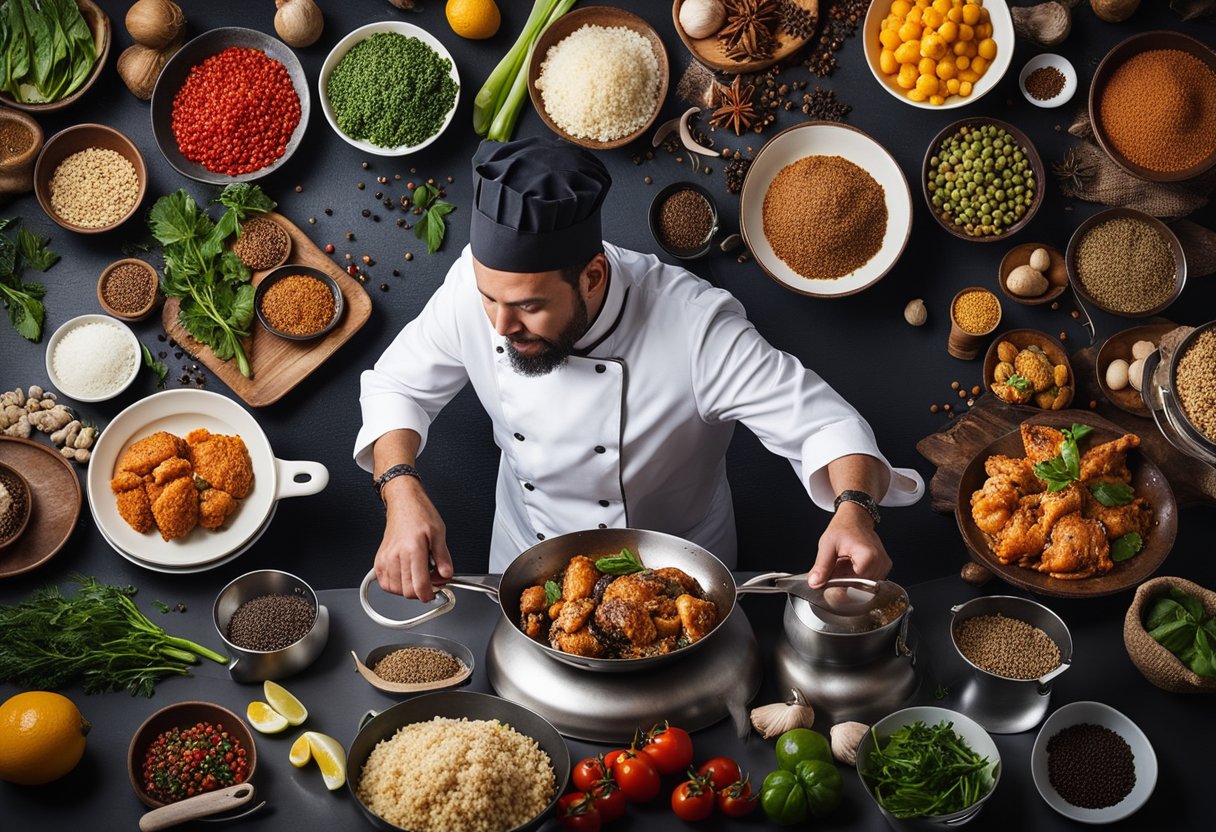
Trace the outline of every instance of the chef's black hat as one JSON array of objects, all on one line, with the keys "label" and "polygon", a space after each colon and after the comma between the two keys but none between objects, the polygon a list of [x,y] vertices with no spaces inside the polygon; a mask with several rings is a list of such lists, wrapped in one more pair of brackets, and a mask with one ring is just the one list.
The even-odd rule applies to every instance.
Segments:
[{"label": "chef's black hat", "polygon": [[612,180],[603,164],[589,152],[555,139],[528,138],[504,143],[483,141],[473,159],[473,181],[474,193],[470,235],[472,254],[479,262],[495,270],[526,273],[542,272],[584,264],[602,249],[600,210]]}]

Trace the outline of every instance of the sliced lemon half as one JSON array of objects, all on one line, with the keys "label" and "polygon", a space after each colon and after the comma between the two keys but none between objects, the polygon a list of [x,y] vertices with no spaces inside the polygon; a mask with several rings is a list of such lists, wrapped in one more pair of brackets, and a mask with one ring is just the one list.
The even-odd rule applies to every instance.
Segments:
[{"label": "sliced lemon half", "polygon": [[267,679],[264,683],[264,695],[271,708],[283,716],[292,727],[300,725],[308,718],[308,711],[300,701],[284,687]]},{"label": "sliced lemon half", "polygon": [[308,738],[307,733],[300,735],[293,743],[289,752],[289,760],[294,767],[301,768],[307,765],[312,760],[311,747]]},{"label": "sliced lemon half", "polygon": [[307,738],[312,756],[316,761],[321,770],[324,782],[328,789],[337,790],[345,784],[346,778],[346,756],[344,748],[334,737],[318,732],[306,732],[303,736]]},{"label": "sliced lemon half", "polygon": [[248,704],[246,711],[246,715],[252,727],[261,733],[270,734],[278,733],[286,729],[289,723],[284,716],[264,702],[255,701]]}]

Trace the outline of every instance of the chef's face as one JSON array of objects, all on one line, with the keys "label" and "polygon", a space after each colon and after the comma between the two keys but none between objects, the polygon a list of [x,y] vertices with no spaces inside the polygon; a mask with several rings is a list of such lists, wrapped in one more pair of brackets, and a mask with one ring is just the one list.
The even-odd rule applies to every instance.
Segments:
[{"label": "chef's face", "polygon": [[543,375],[561,366],[572,352],[574,345],[587,330],[590,318],[589,305],[593,303],[597,312],[602,299],[603,279],[597,273],[588,277],[588,272],[597,272],[601,255],[580,272],[577,282],[572,284],[560,270],[536,273],[516,273],[490,269],[474,259],[474,270],[477,284],[487,316],[498,333],[506,338],[508,355],[516,371],[531,376]]}]

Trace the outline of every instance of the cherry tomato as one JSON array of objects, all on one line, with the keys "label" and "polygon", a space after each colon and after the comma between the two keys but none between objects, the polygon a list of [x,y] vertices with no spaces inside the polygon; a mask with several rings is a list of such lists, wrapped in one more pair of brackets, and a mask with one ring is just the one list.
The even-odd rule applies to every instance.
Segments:
[{"label": "cherry tomato", "polygon": [[711,759],[697,769],[698,774],[704,776],[708,775],[714,791],[722,791],[742,778],[738,764],[730,758],[720,756]]},{"label": "cherry tomato", "polygon": [[742,817],[752,812],[759,804],[759,795],[753,792],[749,779],[745,776],[742,780],[735,782],[717,794],[717,804],[720,811],[730,817]]},{"label": "cherry tomato", "polygon": [[595,805],[600,814],[602,822],[606,824],[611,822],[625,814],[626,802],[624,794],[614,782],[609,779],[602,782],[592,790],[591,794]]},{"label": "cherry tomato", "polygon": [[655,798],[659,793],[661,786],[660,775],[646,755],[629,750],[617,757],[612,765],[612,773],[627,802],[646,802]]},{"label": "cherry tomato", "polygon": [[573,769],[571,778],[576,789],[583,792],[590,792],[605,778],[605,770],[604,765],[600,758],[593,757],[581,760]]},{"label": "cherry tomato", "polygon": [[673,792],[671,798],[672,809],[681,820],[693,822],[703,820],[712,813],[715,805],[715,795],[708,778],[703,776],[699,776],[681,783]]},{"label": "cherry tomato", "polygon": [[572,792],[562,797],[558,803],[558,817],[562,829],[572,832],[599,832],[602,820],[592,798],[583,792]]},{"label": "cherry tomato", "polygon": [[647,735],[647,743],[641,750],[650,757],[651,761],[662,776],[686,772],[692,764],[694,758],[692,741],[688,733],[682,729],[665,725],[661,727],[657,726]]},{"label": "cherry tomato", "polygon": [[619,749],[608,752],[603,756],[604,766],[607,771],[611,772],[617,759],[626,753],[627,749]]}]

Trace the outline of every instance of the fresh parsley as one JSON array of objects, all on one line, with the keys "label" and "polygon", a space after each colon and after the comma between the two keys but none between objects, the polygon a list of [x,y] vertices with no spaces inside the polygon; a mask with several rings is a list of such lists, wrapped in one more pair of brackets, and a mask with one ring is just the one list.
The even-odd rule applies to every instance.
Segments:
[{"label": "fresh parsley", "polygon": [[1130,532],[1112,541],[1110,554],[1112,561],[1119,562],[1130,559],[1141,551],[1143,547],[1143,539],[1137,532]]},{"label": "fresh parsley", "polygon": [[1014,373],[1009,376],[1006,381],[1007,385],[1021,392],[1026,392],[1031,390],[1033,385],[1029,380],[1020,374]]},{"label": "fresh parsley", "polygon": [[546,594],[546,602],[547,606],[551,606],[561,599],[562,595],[561,587],[555,582],[551,580],[544,583],[544,587]]},{"label": "fresh parsley", "polygon": [[1129,485],[1123,483],[1099,482],[1089,486],[1090,492],[1098,502],[1107,507],[1116,507],[1130,504],[1134,498],[1135,494],[1134,489]]},{"label": "fresh parsley", "polygon": [[157,377],[157,389],[165,389],[168,369],[164,363],[155,359],[149,348],[145,345],[141,344],[144,365],[153,371]]},{"label": "fresh parsley", "polygon": [[618,555],[601,557],[595,561],[596,568],[602,573],[620,576],[630,574],[641,571],[645,568],[638,558],[630,552],[627,548],[623,548]]},{"label": "fresh parsley", "polygon": [[1047,484],[1049,492],[1059,491],[1080,478],[1080,454],[1078,442],[1093,431],[1091,427],[1074,423],[1070,429],[1061,430],[1064,437],[1059,446],[1060,455],[1052,459],[1034,465],[1034,475]]},{"label": "fresh parsley", "polygon": [[[0,233],[0,300],[6,308],[11,323],[21,336],[32,342],[39,342],[46,310],[42,302],[46,292],[45,286],[38,283],[24,283],[20,277],[25,266],[44,272],[59,260],[59,255],[47,247],[48,239],[32,233],[23,228],[17,228],[15,239]],[[20,218],[0,218],[0,232],[12,227],[16,227],[22,222]]]},{"label": "fresh parsley", "polygon": [[1148,613],[1144,623],[1149,635],[1168,649],[1196,674],[1210,678],[1216,678],[1216,618],[1207,615],[1201,600],[1178,588],[1171,586],[1168,597],[1157,598],[1148,609]]},{"label": "fresh parsley", "polygon": [[441,247],[446,231],[445,216],[455,210],[455,206],[438,198],[439,192],[437,187],[421,184],[414,189],[412,200],[414,206],[423,212],[414,226],[415,236],[419,239],[426,239],[428,254],[433,254]]},{"label": "fresh parsley", "polygon": [[209,347],[220,360],[235,359],[240,373],[249,378],[251,369],[242,341],[250,335],[249,329],[254,316],[254,291],[249,270],[233,252],[224,250],[224,242],[237,231],[247,216],[272,210],[276,204],[255,185],[236,183],[226,187],[215,202],[226,209],[219,222],[214,222],[186,191],[181,189],[158,200],[149,214],[149,228],[163,247],[164,273],[162,289],[167,297],[181,297],[178,319],[195,339]]}]

